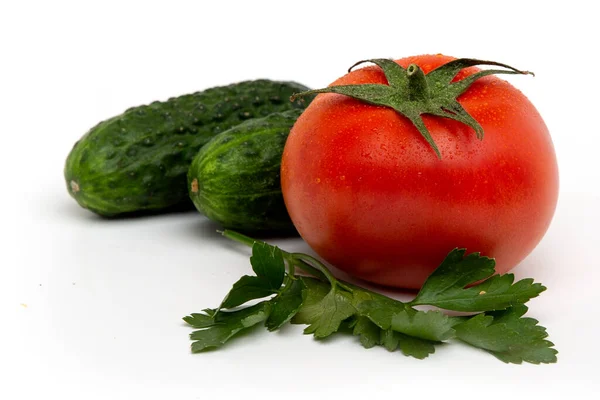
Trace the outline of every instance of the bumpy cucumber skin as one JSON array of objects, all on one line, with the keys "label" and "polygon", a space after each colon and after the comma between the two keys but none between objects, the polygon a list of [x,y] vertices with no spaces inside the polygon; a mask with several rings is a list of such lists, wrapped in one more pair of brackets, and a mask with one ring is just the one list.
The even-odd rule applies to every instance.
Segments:
[{"label": "bumpy cucumber skin", "polygon": [[301,110],[290,110],[245,122],[217,135],[202,148],[192,162],[188,174],[188,188],[190,197],[198,210],[210,219],[219,223],[225,228],[251,233],[268,231],[273,232],[291,232],[295,231],[285,206],[280,184],[280,170],[282,154],[287,137]]},{"label": "bumpy cucumber skin", "polygon": [[288,100],[291,95],[309,89],[295,82],[274,81],[260,79],[219,87],[129,109],[122,114],[102,122],[88,131],[74,146],[67,158],[64,173],[68,191],[82,207],[107,217],[142,211],[193,208],[186,187],[186,175],[192,160],[200,148],[214,136],[246,120],[265,116],[274,112],[305,108],[311,99]]}]

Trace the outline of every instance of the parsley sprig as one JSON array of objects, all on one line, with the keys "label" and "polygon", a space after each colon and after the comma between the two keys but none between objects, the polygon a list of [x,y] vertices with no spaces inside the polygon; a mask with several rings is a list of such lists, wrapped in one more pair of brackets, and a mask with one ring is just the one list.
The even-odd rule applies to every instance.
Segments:
[{"label": "parsley sprig", "polygon": [[[429,277],[415,298],[405,303],[347,282],[336,279],[322,262],[307,254],[287,252],[261,241],[253,239],[236,232],[226,230],[221,233],[226,237],[252,247],[251,265],[255,275],[242,277],[235,283],[218,308],[192,314],[183,318],[191,326],[198,329],[191,334],[193,353],[221,346],[238,333],[261,323],[271,332],[287,323],[308,325],[303,332],[321,340],[337,332],[352,332],[366,349],[380,345],[391,351],[399,350],[405,355],[423,359],[435,352],[435,346],[450,340],[458,340],[486,351],[506,363],[556,363],[556,351],[553,343],[547,340],[546,330],[533,318],[523,317],[527,310],[525,303],[547,289],[529,278],[514,282],[514,274],[494,275],[495,260],[473,253],[465,255],[465,249],[454,249]],[[451,316],[439,310],[422,311],[414,307],[421,305],[435,306],[440,309],[477,313],[469,316]],[[302,270],[304,274],[297,274],[296,269]],[[241,307],[250,301],[254,304]]]}]

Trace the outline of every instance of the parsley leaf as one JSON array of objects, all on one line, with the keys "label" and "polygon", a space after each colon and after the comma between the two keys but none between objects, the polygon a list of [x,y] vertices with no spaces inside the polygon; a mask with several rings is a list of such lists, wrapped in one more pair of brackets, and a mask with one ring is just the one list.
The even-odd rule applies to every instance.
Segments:
[{"label": "parsley leaf", "polygon": [[404,304],[396,304],[391,302],[381,301],[377,301],[372,299],[360,302],[357,306],[359,314],[368,318],[380,328],[384,330],[390,329],[393,315],[404,311]]},{"label": "parsley leaf", "polygon": [[450,338],[453,334],[453,321],[446,315],[438,311],[419,311],[412,308],[403,303],[394,301],[390,299],[387,301],[383,300],[370,300],[362,302],[358,307],[360,315],[363,315],[367,317],[383,330],[391,330],[417,338],[434,341],[441,341]]},{"label": "parsley leaf", "polygon": [[433,341],[442,341],[448,339],[454,335],[453,324],[447,315],[439,311],[418,311],[410,307],[406,307],[405,311],[394,315],[391,322],[391,329],[398,332],[417,338]]},{"label": "parsley leaf", "polygon": [[213,317],[216,310],[212,309],[204,309],[202,313],[193,313],[189,316],[184,317],[183,320],[190,325],[195,328],[205,328],[214,325],[214,321]]},{"label": "parsley leaf", "polygon": [[[429,277],[414,300],[409,304],[414,305],[430,305],[449,310],[471,312],[501,310],[518,304],[522,304],[537,296],[547,288],[538,283],[533,283],[533,279],[524,279],[513,284],[514,278],[513,274],[496,275],[492,277],[494,273],[495,261],[487,257],[483,257],[476,253],[472,253],[464,257],[465,249],[453,249],[442,263]],[[490,278],[475,286],[466,289],[466,286],[487,278]]]},{"label": "parsley leaf", "polygon": [[434,344],[440,344],[440,342],[432,341],[411,336],[395,331],[391,329],[383,330],[374,323],[367,317],[360,316],[356,318],[353,333],[355,336],[359,336],[361,344],[366,348],[371,348],[377,345],[381,345],[390,351],[394,351],[399,348],[404,355],[414,357],[418,359],[423,359],[435,352]]},{"label": "parsley leaf", "polygon": [[269,296],[278,292],[283,282],[285,274],[285,265],[282,252],[279,248],[267,244],[263,242],[255,242],[252,247],[252,255],[250,259],[251,264],[256,276],[244,276],[236,282],[221,304],[219,308],[233,308],[245,303],[250,300],[262,298]]},{"label": "parsley leaf", "polygon": [[356,318],[355,323],[353,329],[353,335],[358,336],[361,344],[366,348],[371,348],[379,344],[380,344],[382,330],[369,319],[366,317],[360,316]]},{"label": "parsley leaf", "polygon": [[323,299],[330,291],[330,286],[329,284],[310,277],[298,277],[303,283],[306,288],[306,292],[304,301],[301,307],[291,320],[291,324],[303,324],[307,325],[311,324],[315,317],[313,317],[319,313],[320,304]]},{"label": "parsley leaf", "polygon": [[440,342],[436,342],[414,337],[391,330],[385,330],[381,332],[381,343],[388,351],[395,351],[398,347],[404,355],[414,357],[418,359],[424,359],[435,352],[434,345]]},{"label": "parsley leaf", "polygon": [[315,337],[320,338],[326,337],[337,331],[344,320],[354,315],[357,311],[352,304],[352,295],[343,289],[339,289],[336,285],[332,285],[331,289],[320,302],[315,305],[313,313],[308,316],[310,325],[303,332],[307,334],[314,334]]},{"label": "parsley leaf", "polygon": [[353,302],[352,294],[343,289],[337,287],[310,277],[300,277],[306,288],[306,294],[303,304],[299,310],[291,320],[292,324],[302,324],[309,325],[303,332],[307,334],[313,333],[316,338],[323,338],[330,335],[338,330],[343,321],[353,316],[356,312]]},{"label": "parsley leaf", "polygon": [[266,326],[269,331],[273,331],[278,329],[283,325],[291,320],[293,316],[297,313],[303,303],[307,293],[306,287],[303,281],[299,279],[293,279],[278,296],[275,297],[270,301],[271,305],[271,312],[266,322]]},{"label": "parsley leaf", "polygon": [[257,276],[262,278],[268,283],[271,288],[277,289],[282,285],[285,272],[285,265],[282,252],[278,247],[262,242],[255,242],[252,248],[252,256],[249,258],[253,269]]},{"label": "parsley leaf", "polygon": [[229,339],[239,332],[266,320],[269,314],[270,306],[269,302],[262,302],[238,311],[230,312],[221,311],[211,317],[209,314],[193,314],[183,319],[194,327],[203,329],[195,331],[189,335],[193,341],[191,348],[194,353],[203,351],[207,349],[219,347],[226,343]]},{"label": "parsley leaf", "polygon": [[462,323],[455,326],[456,337],[461,340],[473,346],[486,350],[505,363],[521,364],[523,361],[536,364],[543,363],[553,363],[557,361],[557,350],[553,349],[554,344],[546,339],[547,333],[544,327],[537,325],[538,321],[532,318],[522,318],[528,309],[525,305],[517,305],[506,310],[479,314]]}]

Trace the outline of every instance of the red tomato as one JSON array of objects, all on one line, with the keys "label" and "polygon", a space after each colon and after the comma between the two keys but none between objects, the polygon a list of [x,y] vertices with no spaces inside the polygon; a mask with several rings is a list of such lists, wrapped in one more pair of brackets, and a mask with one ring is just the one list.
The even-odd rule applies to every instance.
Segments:
[{"label": "red tomato", "polygon": [[[335,266],[353,276],[382,285],[406,288],[419,288],[427,277],[454,247],[496,258],[496,272],[503,273],[513,268],[531,252],[545,234],[555,210],[558,194],[558,173],[555,152],[546,126],[537,110],[521,92],[505,81],[492,75],[478,80],[458,98],[460,104],[483,126],[484,138],[478,141],[472,128],[450,119],[426,115],[423,119],[442,155],[441,160],[408,119],[389,108],[373,105],[339,94],[319,94],[298,120],[287,139],[281,167],[282,190],[288,211],[301,236],[316,253]],[[331,84],[388,83],[379,67],[371,66],[351,72]],[[411,62],[419,65],[425,73],[453,59],[443,55],[425,55],[396,60],[406,69]],[[461,79],[479,70],[473,66],[460,72],[456,79]]]}]

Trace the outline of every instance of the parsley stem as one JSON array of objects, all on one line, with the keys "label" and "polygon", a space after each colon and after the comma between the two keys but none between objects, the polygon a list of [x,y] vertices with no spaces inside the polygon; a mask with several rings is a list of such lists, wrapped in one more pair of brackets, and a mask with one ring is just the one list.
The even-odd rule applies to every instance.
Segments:
[{"label": "parsley stem", "polygon": [[225,230],[221,231],[217,231],[227,238],[238,242],[248,246],[248,247],[252,247],[256,242],[261,243],[265,243],[259,240],[253,239],[237,232],[225,229]]},{"label": "parsley stem", "polygon": [[321,272],[330,283],[332,287],[337,286],[341,287],[349,292],[354,291],[350,287],[333,276],[333,275],[329,270],[322,262],[315,258],[309,255],[302,253],[292,253],[290,256],[301,261],[303,265],[299,267],[305,269],[305,264]]},{"label": "parsley stem", "polygon": [[322,273],[329,282],[333,285],[337,283],[338,281],[324,265],[320,261],[309,255],[302,253],[291,253],[290,256],[294,259],[301,261],[303,265],[299,266],[300,268],[304,269],[306,264],[312,269],[316,269]]},{"label": "parsley stem", "polygon": [[294,258],[294,254],[286,252],[281,250],[288,261],[288,265],[290,266],[290,274],[294,274],[294,269],[296,266],[303,271],[315,277],[324,282],[329,280],[325,274],[321,271],[308,263],[295,257]]},{"label": "parsley stem", "polygon": [[[295,265],[304,271],[324,281],[327,280],[331,282],[335,279],[323,264],[317,260],[309,256],[314,262],[319,263],[321,268],[313,266],[312,264],[303,260],[299,257],[295,257],[293,254],[280,249],[284,257],[288,262],[289,273],[294,274]],[[255,239],[234,231],[226,229],[218,232],[229,239],[236,241],[245,245],[251,247],[256,243],[265,243],[265,242]],[[298,255],[302,253],[294,253]],[[323,269],[328,272],[325,273]]]},{"label": "parsley stem", "polygon": [[344,281],[342,282],[352,290],[355,291],[361,291],[367,293],[377,299],[388,303],[392,303],[400,307],[410,307],[409,303],[406,303],[396,299],[387,296],[378,292]]},{"label": "parsley stem", "polygon": [[282,250],[283,255],[285,259],[288,262],[286,262],[288,269],[288,275],[291,275],[295,280],[295,265],[294,261],[289,255],[289,253],[285,252]]}]

